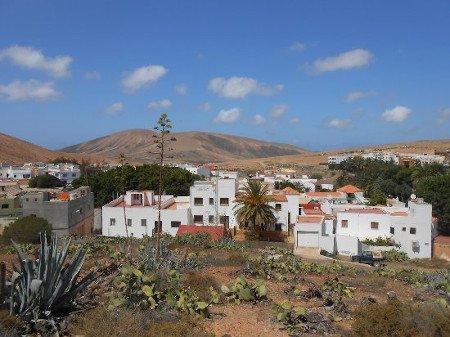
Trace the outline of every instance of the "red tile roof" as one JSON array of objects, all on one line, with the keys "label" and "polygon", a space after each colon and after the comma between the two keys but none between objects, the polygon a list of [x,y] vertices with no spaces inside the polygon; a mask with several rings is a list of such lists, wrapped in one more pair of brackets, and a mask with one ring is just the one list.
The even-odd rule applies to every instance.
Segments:
[{"label": "red tile roof", "polygon": [[342,192],[349,194],[351,194],[359,192],[363,192],[364,191],[355,186],[351,185],[347,185],[342,187],[336,190]]},{"label": "red tile roof", "polygon": [[305,204],[302,206],[304,209],[313,209],[317,208],[319,209],[321,208],[321,204],[316,202],[309,202],[311,203]]},{"label": "red tile roof", "polygon": [[281,202],[286,202],[288,201],[286,196],[284,195],[273,195],[271,196],[272,200],[272,201]]},{"label": "red tile roof", "polygon": [[297,223],[301,223],[320,224],[323,222],[324,218],[323,216],[298,216],[297,221]]},{"label": "red tile roof", "polygon": [[298,195],[302,194],[300,192],[296,190],[291,187],[287,187],[282,190],[286,195]]},{"label": "red tile roof", "polygon": [[181,225],[178,229],[176,235],[176,236],[180,236],[186,233],[193,235],[196,234],[204,233],[208,233],[213,240],[217,240],[224,237],[225,233],[225,231],[224,226],[208,226],[186,225]]},{"label": "red tile roof", "polygon": [[325,197],[323,198],[330,197],[341,197],[343,196],[342,193],[338,192],[334,192],[330,191],[331,192],[308,192],[305,194],[309,197]]},{"label": "red tile roof", "polygon": [[408,216],[408,212],[404,212],[396,211],[398,212],[394,212],[389,215],[393,216]]},{"label": "red tile roof", "polygon": [[306,215],[325,215],[325,213],[320,209],[314,209],[304,208],[303,211],[305,214]]},{"label": "red tile roof", "polygon": [[57,198],[59,199],[57,200],[65,201],[70,199],[70,194],[66,192],[61,192],[62,193],[59,193]]},{"label": "red tile roof", "polygon": [[441,244],[450,245],[450,236],[445,236],[442,235],[435,237],[433,241],[435,243]]},{"label": "red tile roof", "polygon": [[366,214],[384,214],[386,213],[382,210],[378,208],[366,208],[362,209],[350,209],[343,212],[349,213]]}]

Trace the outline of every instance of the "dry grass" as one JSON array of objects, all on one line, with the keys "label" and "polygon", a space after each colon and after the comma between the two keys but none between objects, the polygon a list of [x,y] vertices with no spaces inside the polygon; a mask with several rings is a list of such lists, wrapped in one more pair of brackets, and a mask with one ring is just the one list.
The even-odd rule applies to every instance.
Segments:
[{"label": "dry grass", "polygon": [[189,272],[184,275],[183,286],[188,287],[195,291],[198,296],[203,300],[210,300],[210,293],[209,288],[212,287],[216,290],[220,290],[220,286],[217,282],[213,276],[201,272]]},{"label": "dry grass", "polygon": [[70,330],[73,335],[83,335],[87,337],[161,337],[177,337],[181,336],[192,337],[204,337],[211,336],[202,329],[193,318],[186,316],[180,316],[169,313],[165,317],[156,317],[155,312],[151,311],[142,312],[125,309],[110,311],[103,307],[97,307],[79,316],[72,323]]},{"label": "dry grass", "polygon": [[355,314],[355,321],[352,327],[352,335],[360,337],[370,337],[374,336],[383,337],[420,337],[450,336],[450,309],[442,307],[436,304],[422,304],[402,303],[397,300],[392,300],[385,304],[371,304],[361,307]]}]

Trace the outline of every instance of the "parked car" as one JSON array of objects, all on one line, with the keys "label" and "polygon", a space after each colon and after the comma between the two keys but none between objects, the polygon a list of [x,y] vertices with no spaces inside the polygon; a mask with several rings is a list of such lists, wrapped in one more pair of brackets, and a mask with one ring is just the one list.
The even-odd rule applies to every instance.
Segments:
[{"label": "parked car", "polygon": [[358,255],[352,256],[352,261],[355,262],[368,264],[372,266],[377,267],[384,265],[385,265],[385,260],[384,260],[382,252],[378,251],[363,251],[361,255]]}]

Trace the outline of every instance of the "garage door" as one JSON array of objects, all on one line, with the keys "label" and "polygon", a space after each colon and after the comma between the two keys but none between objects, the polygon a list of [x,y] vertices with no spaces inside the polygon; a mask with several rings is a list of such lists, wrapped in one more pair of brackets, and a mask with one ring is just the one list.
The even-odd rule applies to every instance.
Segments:
[{"label": "garage door", "polygon": [[297,245],[300,247],[313,247],[318,248],[319,246],[319,233],[315,231],[298,231],[297,234]]}]

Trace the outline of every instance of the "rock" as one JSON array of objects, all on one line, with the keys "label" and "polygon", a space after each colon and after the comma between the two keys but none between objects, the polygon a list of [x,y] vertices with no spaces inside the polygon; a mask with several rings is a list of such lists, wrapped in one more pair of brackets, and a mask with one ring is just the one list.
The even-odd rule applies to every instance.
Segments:
[{"label": "rock", "polygon": [[305,316],[306,320],[307,318],[308,323],[318,323],[323,321],[323,315],[317,312],[308,312]]},{"label": "rock", "polygon": [[392,300],[397,299],[397,295],[395,291],[389,291],[387,294],[388,300]]}]

